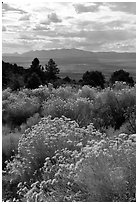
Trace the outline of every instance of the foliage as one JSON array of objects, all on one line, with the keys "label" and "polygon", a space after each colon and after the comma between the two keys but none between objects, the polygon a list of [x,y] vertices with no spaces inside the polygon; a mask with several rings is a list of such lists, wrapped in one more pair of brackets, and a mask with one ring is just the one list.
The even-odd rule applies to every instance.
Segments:
[{"label": "foliage", "polygon": [[98,202],[102,201],[107,202],[123,201],[122,202],[135,200],[136,170],[135,162],[136,150],[135,135],[131,135],[121,134],[116,137],[107,138],[106,135],[95,130],[92,124],[84,128],[79,128],[77,123],[66,118],[65,117],[52,119],[50,117],[44,118],[36,125],[32,129],[28,129],[22,136],[19,143],[19,156],[12,162],[8,163],[9,175],[11,175],[11,182],[16,181],[18,184],[18,196],[22,202],[39,202],[41,201],[46,202],[50,201],[55,202],[73,201]]},{"label": "foliage", "polygon": [[2,88],[4,89],[9,87],[13,90],[15,90],[19,89],[19,88],[24,86],[24,81],[25,69],[22,67],[15,65],[17,64],[11,65],[13,64],[6,63],[2,61]]},{"label": "foliage", "polygon": [[93,87],[91,89],[89,86],[85,85],[80,89],[79,88],[77,95],[78,93],[78,97],[86,98],[90,100],[95,100],[97,95],[97,89]]},{"label": "foliage", "polygon": [[76,100],[72,99],[68,99],[67,101],[60,98],[53,98],[49,100],[44,102],[42,108],[43,108],[42,111],[43,115],[46,116],[50,115],[53,117],[51,118],[60,117],[63,115],[74,120],[82,127],[82,126],[86,126],[89,124],[90,124],[91,119],[92,105],[90,101],[84,98],[77,98]]},{"label": "foliage", "polygon": [[27,81],[26,88],[34,89],[39,87],[42,83],[39,77],[36,73],[32,73],[30,77],[29,77]]},{"label": "foliage", "polygon": [[[96,201],[135,201],[135,135],[131,134],[136,132],[135,124],[136,116],[136,94],[135,87],[131,88],[124,84],[116,84],[111,88],[107,88],[103,90],[86,86],[75,88],[68,86],[55,89],[51,83],[47,86],[42,86],[36,89],[24,89],[14,92],[10,89],[5,89],[2,96],[3,98],[3,167],[6,166],[6,172],[3,176],[3,201],[42,201],[46,202],[51,201],[68,201],[72,202],[81,201],[91,202]],[[98,129],[106,133],[99,133]],[[7,167],[4,160],[7,160]]]},{"label": "foliage", "polygon": [[58,69],[57,65],[53,59],[51,59],[49,60],[47,65],[45,65],[45,68],[48,80],[56,79],[57,78],[57,74],[59,74],[59,67]]},{"label": "foliage", "polygon": [[31,68],[36,69],[38,69],[40,65],[39,64],[39,59],[38,58],[34,58],[34,60],[32,62]]},{"label": "foliage", "polygon": [[119,71],[115,71],[111,76],[110,81],[113,85],[115,82],[116,81],[120,81],[125,82],[130,85],[133,86],[134,85],[134,81],[132,77],[129,76],[129,72],[127,72],[123,70],[117,70]]},{"label": "foliage", "polygon": [[9,97],[5,100],[4,99],[2,103],[3,107],[3,123],[9,124],[11,126],[15,126],[20,125],[24,122],[25,122],[27,118],[28,118],[38,111],[40,107],[40,105],[37,97],[29,97],[24,93],[21,91],[20,91],[16,93],[10,93]]},{"label": "foliage", "polygon": [[95,88],[91,88],[85,85],[81,88],[83,89],[73,88],[69,86],[65,87],[60,87],[57,89],[53,88],[53,84],[47,86],[43,86],[33,90],[25,89],[19,91],[14,93],[9,89],[3,90],[3,123],[8,124],[21,125],[22,123],[26,123],[26,119],[33,116],[33,114],[39,112],[40,117],[45,116],[52,115],[52,117],[60,117],[63,115],[70,118],[75,121],[81,126],[86,126],[92,122],[96,128],[102,131],[106,130],[110,126],[118,130],[122,125],[126,126],[126,131],[128,132],[135,133],[135,120],[136,116],[135,112],[136,98],[136,92],[135,87],[131,88],[125,85],[122,85],[118,87],[116,85],[112,88],[107,88],[103,90],[99,90]]},{"label": "foliage", "polygon": [[2,166],[4,170],[5,166],[6,168],[5,161],[11,159],[11,156],[15,155],[16,153],[17,155],[18,145],[19,139],[21,135],[22,134],[18,132],[16,133],[7,133],[6,136],[3,132],[2,141]]},{"label": "foliage", "polygon": [[111,126],[115,128],[116,129],[120,128],[122,125],[122,124],[126,122],[126,116],[125,116],[128,107],[134,107],[134,106],[136,103],[136,97],[135,88],[127,89],[123,89],[120,91],[115,91],[112,89],[107,88],[98,94],[96,99],[94,102],[93,116],[95,119],[95,121],[93,121],[94,125],[98,127],[98,126],[105,127]]},{"label": "foliage", "polygon": [[[3,186],[3,201],[40,202],[105,202],[130,202],[135,201],[136,185],[136,86],[130,87],[132,81],[128,74],[119,71],[119,76],[121,80],[104,89],[104,76],[98,72],[86,72],[83,76],[82,87],[78,85],[72,86],[71,85],[55,88],[60,83],[71,83],[69,79],[63,80],[58,79],[57,75],[59,71],[55,62],[51,59],[48,63],[46,70],[42,69],[38,59],[36,57],[32,62],[31,67],[26,71],[19,67],[15,64],[3,63],[4,72],[3,77],[2,108],[2,134],[2,144]],[[13,81],[16,77],[26,84],[27,81],[31,75],[35,76],[30,87],[21,89],[20,85]],[[8,81],[11,75],[14,77]],[[122,75],[125,82],[122,82]]]},{"label": "foliage", "polygon": [[92,71],[90,72],[88,71],[84,73],[83,76],[83,80],[84,84],[94,86],[92,87],[101,86],[99,87],[104,88],[105,78],[103,74],[101,73],[103,72],[96,71]]}]

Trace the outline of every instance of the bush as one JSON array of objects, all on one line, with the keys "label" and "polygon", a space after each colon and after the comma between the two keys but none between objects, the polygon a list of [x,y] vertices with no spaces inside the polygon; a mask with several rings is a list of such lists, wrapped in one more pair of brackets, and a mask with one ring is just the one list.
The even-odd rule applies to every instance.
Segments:
[{"label": "bush", "polygon": [[68,99],[67,101],[63,100],[60,98],[55,98],[48,100],[43,103],[42,112],[44,116],[52,115],[52,118],[59,117],[59,118],[63,115],[68,118],[72,118],[71,119],[76,121],[81,127],[84,126],[88,126],[86,125],[90,124],[91,118],[92,105],[91,101],[88,100],[84,98],[77,98],[76,100],[74,99]]},{"label": "bush", "polygon": [[83,84],[90,85],[94,87],[100,86],[98,87],[104,88],[105,78],[103,74],[101,73],[103,72],[95,71],[88,72],[87,70],[87,72],[83,74]]},{"label": "bush", "polygon": [[130,85],[133,86],[134,85],[134,81],[132,77],[129,76],[129,73],[123,70],[117,70],[119,71],[115,71],[111,76],[110,80],[109,80],[113,85],[116,81],[120,81],[125,82]]},{"label": "bush", "polygon": [[2,168],[4,169],[6,166],[5,162],[6,160],[10,160],[12,155],[13,157],[16,153],[17,155],[18,143],[19,139],[21,135],[18,131],[17,133],[10,133],[6,135],[3,134],[2,139]]},{"label": "bush", "polygon": [[70,98],[75,98],[76,99],[75,93],[78,92],[76,90],[69,86],[65,86],[67,87],[60,87],[57,89],[53,89],[52,93],[53,97],[54,95],[57,99],[58,97],[64,100],[68,100]]},{"label": "bush", "polygon": [[89,86],[85,85],[81,88],[83,89],[79,89],[78,94],[77,93],[78,97],[86,98],[90,100],[95,100],[97,93],[97,89],[93,87],[91,89]]},{"label": "bush", "polygon": [[93,122],[95,127],[100,129],[105,127],[106,128],[110,126],[114,127],[115,129],[119,129],[126,121],[126,114],[129,119],[130,115],[130,112],[127,111],[128,107],[131,108],[135,106],[136,102],[135,87],[133,88],[125,89],[119,90],[121,91],[116,91],[112,89],[107,88],[97,94],[96,100],[94,100],[93,116],[93,120],[90,122]]},{"label": "bush", "polygon": [[27,128],[31,128],[32,126],[36,124],[40,121],[40,117],[39,113],[35,113],[34,115],[26,120],[26,123],[22,123],[20,127],[21,133],[24,133]]},{"label": "bush", "polygon": [[[50,157],[54,156],[54,152],[58,149],[59,150],[67,147],[72,150],[76,149],[76,145],[80,140],[84,146],[87,140],[87,136],[91,136],[95,134],[91,132],[91,135],[88,135],[87,131],[88,130],[82,129],[80,129],[78,125],[75,121],[71,121],[71,120],[64,117],[60,118],[61,119],[55,118],[52,120],[49,115],[49,117],[47,118],[42,118],[40,122],[36,125],[35,125],[31,128],[27,129],[20,139],[18,148],[18,152],[20,157],[23,161],[22,165],[22,171],[24,168],[24,174],[22,175],[20,174],[22,180],[28,176],[32,176],[35,171],[42,167],[44,163],[46,157]],[[93,126],[90,126],[90,129],[93,130]],[[16,164],[16,160],[15,158],[15,162]]]},{"label": "bush", "polygon": [[4,100],[3,103],[3,123],[9,124],[11,126],[18,126],[25,122],[27,118],[28,118],[38,111],[40,107],[39,101],[38,101],[37,97],[27,97],[25,93],[21,92],[17,93],[11,93],[9,97],[8,96],[8,100]]},{"label": "bush", "polygon": [[95,130],[92,124],[84,128],[80,128],[76,122],[64,117],[60,118],[51,119],[51,117],[41,119],[41,120],[38,124],[27,130],[25,132],[20,139],[18,149],[19,154],[13,161],[8,163],[7,167],[8,173],[11,178],[11,183],[16,183],[18,186],[18,197],[20,201],[37,202],[41,201],[46,202],[50,201],[55,202],[55,201],[62,202],[67,201],[74,202],[72,201],[98,202],[102,201],[107,202],[111,202],[122,201],[122,202],[135,200],[136,174],[136,168],[135,164],[136,154],[136,135],[119,134],[118,136],[113,136],[108,137]]},{"label": "bush", "polygon": [[[93,126],[88,126],[87,129],[79,128],[77,124],[65,118],[52,120],[48,118],[42,120],[38,127],[32,130],[34,141],[26,138],[27,137],[21,139],[19,147],[20,148],[19,153],[25,158],[24,161],[28,161],[28,165],[22,164],[22,169],[16,167],[21,174],[24,168],[27,172],[34,169],[34,165],[33,156],[38,162],[35,167],[40,168],[40,160],[44,162],[41,170],[42,176],[38,178],[36,178],[32,184],[19,184],[19,194],[23,196],[23,201],[35,201],[39,202],[41,201],[46,202],[50,201],[54,202],[56,201],[60,202],[69,201],[101,202],[129,201],[135,198],[135,179],[136,174],[135,157],[135,135],[129,135],[126,140],[126,135],[121,134],[117,137],[114,137],[110,140],[103,135],[94,130]],[[41,141],[43,134],[45,136],[49,134],[49,140],[47,137],[47,142],[49,145],[43,149],[37,145],[41,143],[36,143],[35,132],[41,129]],[[43,124],[47,124],[47,128],[44,130]],[[49,127],[50,131],[46,132]],[[30,141],[31,146],[27,143]],[[40,156],[39,161],[38,160],[38,156]],[[58,138],[54,135],[57,134]],[[45,153],[45,159],[43,158]],[[21,176],[22,180],[23,176]]]}]

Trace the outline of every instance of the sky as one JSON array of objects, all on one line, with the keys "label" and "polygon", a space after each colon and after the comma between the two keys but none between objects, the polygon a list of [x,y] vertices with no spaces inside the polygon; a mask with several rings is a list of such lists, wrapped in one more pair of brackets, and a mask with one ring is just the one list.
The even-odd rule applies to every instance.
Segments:
[{"label": "sky", "polygon": [[106,52],[110,51],[123,52],[136,52],[136,2],[89,2],[74,1],[70,2],[56,2],[40,0],[35,1],[17,0],[3,0],[2,9],[2,52],[5,53],[16,53],[14,52],[23,53],[32,50],[39,50],[60,49],[64,48],[69,49],[73,48],[91,51],[95,51]]}]

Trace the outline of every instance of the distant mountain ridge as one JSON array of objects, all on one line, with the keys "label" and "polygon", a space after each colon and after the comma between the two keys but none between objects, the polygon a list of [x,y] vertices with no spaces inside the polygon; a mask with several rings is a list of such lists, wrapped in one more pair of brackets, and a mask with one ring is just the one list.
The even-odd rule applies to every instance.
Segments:
[{"label": "distant mountain ridge", "polygon": [[52,50],[36,50],[34,51],[32,50],[28,52],[22,53],[24,54],[14,53],[3,53],[2,56],[12,56],[17,57],[15,56],[24,57],[29,57],[36,58],[34,57],[41,58],[45,58],[43,57],[50,58],[65,58],[63,57],[68,58],[83,57],[90,57],[95,58],[104,56],[108,57],[107,56],[111,57],[118,56],[126,56],[127,58],[128,54],[130,57],[130,55],[135,57],[136,55],[136,53],[122,52],[124,53],[112,52],[94,52],[88,51],[77,49],[56,49]]},{"label": "distant mountain ridge", "polygon": [[103,72],[108,78],[112,72],[121,69],[123,69],[131,73],[134,78],[136,75],[136,53],[131,53],[123,52],[125,53],[109,52],[93,52],[76,49],[56,49],[54,50],[39,50],[26,52],[22,54],[16,53],[15,53],[8,55],[4,55],[3,53],[2,59],[4,62],[8,62],[12,64],[16,63],[19,66],[21,66],[25,68],[29,68],[34,58],[38,58],[42,66],[45,66],[51,58],[55,61],[58,66],[60,70],[60,76],[64,77],[68,76],[73,79],[79,80],[86,71],[88,71],[97,70]]}]

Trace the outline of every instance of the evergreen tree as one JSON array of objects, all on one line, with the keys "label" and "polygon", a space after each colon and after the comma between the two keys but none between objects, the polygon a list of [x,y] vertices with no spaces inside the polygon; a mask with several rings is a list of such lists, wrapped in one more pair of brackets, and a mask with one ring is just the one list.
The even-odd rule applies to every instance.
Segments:
[{"label": "evergreen tree", "polygon": [[46,73],[48,80],[52,80],[55,79],[53,80],[57,79],[57,74],[59,74],[59,70],[60,71],[58,67],[57,66],[57,65],[53,59],[50,59],[48,62],[47,66],[46,64],[45,67]]}]

